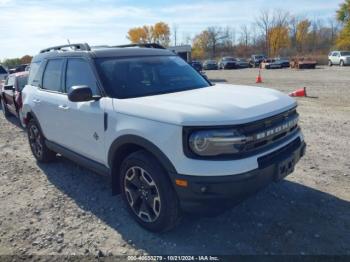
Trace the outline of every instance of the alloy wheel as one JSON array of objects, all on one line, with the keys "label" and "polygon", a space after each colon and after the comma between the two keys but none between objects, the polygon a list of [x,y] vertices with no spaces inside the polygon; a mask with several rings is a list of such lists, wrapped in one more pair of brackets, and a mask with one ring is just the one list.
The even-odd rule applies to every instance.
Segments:
[{"label": "alloy wheel", "polygon": [[30,145],[34,154],[38,157],[40,158],[42,155],[43,151],[43,147],[41,141],[41,137],[39,129],[34,125],[32,125],[29,130],[29,137]]},{"label": "alloy wheel", "polygon": [[124,178],[124,188],[127,200],[133,212],[143,221],[149,223],[153,222],[157,220],[160,214],[161,208],[161,201],[159,191],[157,186],[153,179],[147,171],[140,167],[135,166],[128,169]]}]

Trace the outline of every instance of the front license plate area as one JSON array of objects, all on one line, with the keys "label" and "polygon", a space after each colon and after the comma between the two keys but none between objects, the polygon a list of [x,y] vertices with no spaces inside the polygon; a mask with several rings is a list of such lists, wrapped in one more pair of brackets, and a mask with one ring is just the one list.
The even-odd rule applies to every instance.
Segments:
[{"label": "front license plate area", "polygon": [[296,159],[294,155],[287,158],[280,162],[277,166],[277,170],[275,178],[276,182],[277,181],[281,180],[294,171],[294,168],[296,163]]}]

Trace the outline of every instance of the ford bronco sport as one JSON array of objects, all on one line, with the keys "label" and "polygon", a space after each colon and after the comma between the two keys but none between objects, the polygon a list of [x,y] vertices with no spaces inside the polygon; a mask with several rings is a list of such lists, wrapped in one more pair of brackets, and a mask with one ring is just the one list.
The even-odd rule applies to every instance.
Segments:
[{"label": "ford bronco sport", "polygon": [[200,212],[214,212],[218,207],[223,208],[274,181],[280,180],[292,172],[296,163],[304,155],[305,143],[299,126],[295,100],[275,90],[258,87],[222,84],[213,85],[187,63],[175,54],[155,44],[92,49],[86,43],[45,49],[35,56],[30,67],[29,83],[23,90],[23,122],[27,125],[29,144],[35,158],[40,162],[52,161],[58,153],[99,173],[111,176],[112,189],[115,194],[120,192],[131,215],[146,229],[157,232],[168,230],[176,224],[183,211]]}]

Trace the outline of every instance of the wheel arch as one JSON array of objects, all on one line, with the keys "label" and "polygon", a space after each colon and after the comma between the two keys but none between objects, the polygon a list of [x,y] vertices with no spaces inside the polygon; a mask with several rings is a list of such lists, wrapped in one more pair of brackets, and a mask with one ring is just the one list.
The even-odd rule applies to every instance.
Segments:
[{"label": "wheel arch", "polygon": [[146,139],[139,136],[133,135],[123,135],[115,140],[111,145],[108,154],[108,164],[111,170],[112,190],[114,195],[115,194],[119,193],[119,175],[120,177],[119,169],[124,159],[130,154],[140,150],[144,150],[150,153],[154,157],[155,157],[168,174],[177,173],[177,172],[174,166],[165,154],[153,143]]},{"label": "wheel arch", "polygon": [[30,121],[30,120],[34,119],[37,123],[41,131],[42,131],[40,124],[38,120],[38,119],[34,113],[35,112],[29,111],[25,113],[24,121],[27,126],[28,124]]}]

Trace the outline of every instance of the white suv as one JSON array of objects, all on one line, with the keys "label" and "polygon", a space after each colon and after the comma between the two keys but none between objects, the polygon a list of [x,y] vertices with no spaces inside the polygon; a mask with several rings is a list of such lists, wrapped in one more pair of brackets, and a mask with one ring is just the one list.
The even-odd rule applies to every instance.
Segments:
[{"label": "white suv", "polygon": [[129,211],[140,224],[151,231],[165,231],[176,225],[182,211],[204,211],[212,213],[219,211],[273,181],[278,181],[292,172],[297,161],[305,154],[305,143],[299,127],[295,100],[277,91],[268,88],[221,84],[213,85],[183,60],[170,51],[153,44],[134,47],[115,47],[93,50],[86,44],[48,48],[34,57],[30,69],[29,82],[23,92],[23,120],[27,127],[31,150],[38,161],[46,162],[54,159],[57,152],[99,173],[111,176],[113,192],[122,194]]},{"label": "white suv", "polygon": [[346,65],[350,65],[350,51],[334,51],[330,53],[328,57],[329,61],[328,62],[329,66],[336,65],[344,66]]}]

